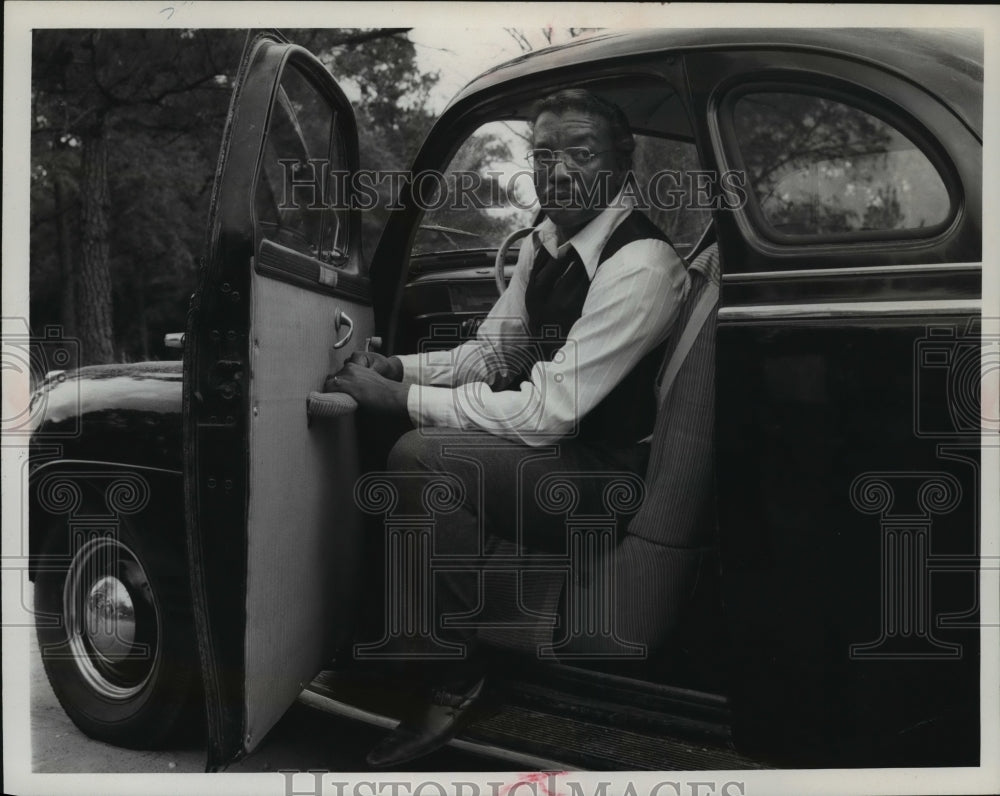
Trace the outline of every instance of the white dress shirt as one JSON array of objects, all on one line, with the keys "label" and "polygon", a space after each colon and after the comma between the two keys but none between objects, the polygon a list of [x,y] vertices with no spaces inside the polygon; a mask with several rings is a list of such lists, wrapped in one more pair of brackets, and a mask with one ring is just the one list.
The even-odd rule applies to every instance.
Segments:
[{"label": "white dress shirt", "polygon": [[[418,428],[441,427],[464,430],[479,430],[534,446],[549,444],[575,431],[585,414],[600,403],[643,357],[667,337],[690,285],[684,264],[670,245],[655,239],[632,241],[598,266],[602,250],[614,231],[633,209],[627,200],[613,203],[563,245],[557,247],[555,226],[546,218],[523,243],[510,284],[479,327],[476,338],[450,350],[399,356],[403,366],[403,382],[411,385],[406,397],[410,418]],[[524,370],[520,365],[531,345],[524,295],[538,247],[544,246],[552,257],[562,257],[571,245],[577,252],[591,282],[579,320],[568,330],[566,343],[550,361],[537,361],[530,369],[530,380],[521,382],[519,390],[493,392],[489,385],[505,381]]]}]

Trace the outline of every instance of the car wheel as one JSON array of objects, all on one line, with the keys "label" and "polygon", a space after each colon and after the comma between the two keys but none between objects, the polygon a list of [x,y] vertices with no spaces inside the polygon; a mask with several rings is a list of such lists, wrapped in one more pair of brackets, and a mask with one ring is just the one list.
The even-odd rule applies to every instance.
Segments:
[{"label": "car wheel", "polygon": [[194,698],[199,679],[196,648],[183,557],[156,538],[141,538],[123,523],[116,531],[93,534],[68,545],[66,527],[51,531],[35,587],[36,629],[44,668],[58,700],[74,723],[89,737],[122,746],[145,749],[161,745],[195,710]]}]

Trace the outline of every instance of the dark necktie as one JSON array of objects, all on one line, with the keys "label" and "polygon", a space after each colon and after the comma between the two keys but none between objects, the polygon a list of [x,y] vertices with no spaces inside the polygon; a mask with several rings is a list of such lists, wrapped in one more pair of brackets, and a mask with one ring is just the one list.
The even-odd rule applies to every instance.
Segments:
[{"label": "dark necktie", "polygon": [[573,247],[569,247],[563,255],[553,258],[543,245],[539,250],[533,265],[531,277],[536,297],[543,301],[550,297],[553,288],[561,276],[566,273],[577,258],[577,253]]}]

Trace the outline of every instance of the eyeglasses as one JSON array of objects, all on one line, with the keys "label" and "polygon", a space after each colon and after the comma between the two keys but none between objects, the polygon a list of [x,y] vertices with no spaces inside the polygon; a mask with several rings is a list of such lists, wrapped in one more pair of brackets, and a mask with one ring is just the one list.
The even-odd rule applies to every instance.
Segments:
[{"label": "eyeglasses", "polygon": [[552,168],[559,159],[566,165],[571,166],[582,167],[587,165],[598,156],[612,150],[606,150],[595,152],[586,147],[578,146],[555,150],[541,148],[529,150],[527,154],[527,162],[535,168]]}]

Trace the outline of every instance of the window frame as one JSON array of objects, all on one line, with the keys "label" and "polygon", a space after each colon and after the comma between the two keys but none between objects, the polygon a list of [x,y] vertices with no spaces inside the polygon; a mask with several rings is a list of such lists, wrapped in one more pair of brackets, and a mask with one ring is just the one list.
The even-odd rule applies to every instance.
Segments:
[{"label": "window frame", "polygon": [[[287,153],[275,150],[279,164],[294,160],[293,170],[303,163],[324,163],[322,191],[330,191],[333,172],[328,171],[331,164],[337,164],[340,172],[346,168],[346,160],[340,108],[330,103],[324,91],[296,61],[291,59],[285,64],[275,89],[275,102],[267,122],[264,153],[275,136],[274,126],[282,113],[302,150],[305,160],[287,157]],[[261,233],[264,239],[304,256],[341,267],[347,263],[350,244],[350,225],[342,223],[337,215],[346,209],[333,205],[324,205],[319,208],[306,207],[308,211],[319,210],[315,222],[302,215],[303,224],[281,224],[281,208],[280,204],[276,207],[279,217],[276,231],[280,232],[287,228],[299,235],[307,245],[308,251]],[[313,152],[309,149],[311,142],[302,125],[300,114],[286,88],[284,80],[289,75],[295,75],[309,91],[313,92],[317,101],[325,105],[328,127],[321,151]],[[262,162],[255,178],[255,201],[262,184],[266,184],[273,196],[277,186],[273,184]],[[255,203],[255,222],[263,227],[271,225],[261,219]],[[341,239],[324,248],[331,233]],[[283,197],[287,197],[288,185],[282,185]],[[343,257],[334,257],[335,251]],[[303,209],[297,207],[293,213]]]},{"label": "window frame", "polygon": [[[353,205],[349,186],[348,195],[337,197],[337,204],[324,207],[316,252],[304,252],[261,234],[255,199],[251,199],[255,257],[260,260],[262,243],[266,240],[272,252],[284,252],[294,261],[308,262],[310,274],[314,268],[335,270],[342,284],[357,282],[360,286],[368,284],[368,263],[361,250],[361,214]],[[353,108],[331,77],[329,71],[306,50],[294,44],[288,46],[281,58],[279,74],[272,88],[275,93],[282,89],[282,81],[288,69],[294,69],[298,75],[327,107],[331,115],[330,131],[324,155],[330,161],[337,160],[348,175],[354,175],[360,167],[357,131]],[[338,233],[344,241],[344,250],[326,252],[323,248],[328,229],[329,215],[339,215]],[[255,164],[249,189],[254,196],[262,178],[264,150],[262,146],[260,157]],[[265,143],[270,135],[274,108],[270,108],[261,121]],[[330,191],[332,187],[328,181],[323,190]],[[295,284],[303,285],[303,280],[295,280]],[[309,287],[315,289],[310,278]]]},{"label": "window frame", "polygon": [[964,210],[964,192],[956,167],[931,134],[915,119],[889,100],[854,84],[831,81],[827,76],[795,75],[761,76],[728,88],[710,107],[709,114],[718,133],[719,151],[723,169],[747,173],[740,146],[734,115],[737,102],[747,95],[767,93],[799,94],[834,101],[868,114],[905,137],[930,163],[937,172],[947,192],[949,209],[943,220],[930,226],[896,230],[861,230],[849,232],[811,234],[788,234],[775,229],[765,216],[748,177],[745,186],[747,199],[743,207],[735,212],[744,218],[755,235],[771,244],[776,244],[786,250],[836,246],[847,248],[867,243],[897,242],[910,245],[942,239],[956,226]]}]

